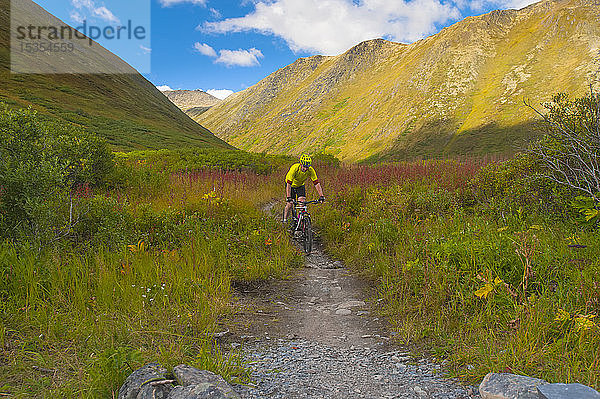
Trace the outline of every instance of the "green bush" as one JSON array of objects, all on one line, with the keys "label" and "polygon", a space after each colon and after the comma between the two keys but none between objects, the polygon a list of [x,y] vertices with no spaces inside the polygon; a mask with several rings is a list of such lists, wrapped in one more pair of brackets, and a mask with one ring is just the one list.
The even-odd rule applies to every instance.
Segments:
[{"label": "green bush", "polygon": [[323,152],[315,154],[312,158],[313,164],[320,166],[324,166],[339,167],[341,163],[339,159],[334,156],[330,154],[322,153]]},{"label": "green bush", "polygon": [[71,242],[77,245],[103,246],[114,249],[131,243],[135,238],[135,234],[132,230],[134,223],[134,217],[129,213],[124,205],[118,203],[116,199],[102,196],[95,196],[87,201],[81,206],[82,210],[80,217],[74,225],[70,236]]},{"label": "green bush", "polygon": [[514,158],[502,162],[492,163],[480,170],[470,183],[470,187],[477,202],[486,205],[495,213],[516,211],[520,208],[532,212],[543,212],[559,218],[572,213],[569,204],[573,196],[572,190],[540,176],[542,168],[538,160],[530,154],[517,154]]},{"label": "green bush", "polygon": [[138,167],[142,166],[147,169],[172,173],[186,171],[192,171],[207,168],[213,168],[231,171],[249,171],[259,174],[269,174],[282,165],[289,163],[289,157],[253,153],[237,150],[227,150],[215,148],[183,148],[185,149],[169,150],[165,149],[157,150],[137,151],[116,154],[118,160],[121,164]]},{"label": "green bush", "polygon": [[32,110],[10,110],[5,104],[0,104],[0,215],[0,237],[10,238],[29,237],[42,242],[51,241],[72,218],[72,209],[66,205],[75,189],[82,184],[94,186],[100,184],[112,168],[112,155],[106,144],[94,135],[77,129],[70,125],[44,122]]}]

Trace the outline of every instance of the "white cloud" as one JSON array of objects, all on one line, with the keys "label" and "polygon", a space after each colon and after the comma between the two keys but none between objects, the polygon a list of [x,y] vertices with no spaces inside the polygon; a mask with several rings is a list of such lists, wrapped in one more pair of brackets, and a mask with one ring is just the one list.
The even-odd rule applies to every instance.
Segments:
[{"label": "white cloud", "polygon": [[84,8],[93,8],[94,6],[94,4],[92,0],[72,0],[72,5],[79,9]]},{"label": "white cloud", "polygon": [[215,59],[215,63],[224,64],[229,67],[235,66],[250,67],[260,65],[259,58],[263,58],[264,56],[260,50],[253,48],[246,50],[241,49],[235,50],[221,49],[218,54],[209,44],[196,42],[194,45],[195,50],[204,55]]},{"label": "white cloud", "polygon": [[217,57],[217,53],[216,52],[212,47],[205,43],[201,43],[197,42],[194,45],[195,50],[206,56],[213,57]]},{"label": "white cloud", "polygon": [[198,28],[215,33],[223,33],[253,31],[280,37],[287,42],[288,46],[295,52],[304,51],[332,55],[341,53],[360,42],[365,40],[382,37],[395,41],[410,42],[417,40],[437,31],[436,25],[459,19],[461,16],[459,10],[455,5],[439,0],[362,0],[357,4],[351,0],[260,0],[255,5],[254,11],[243,17],[227,19],[215,22],[208,22]]},{"label": "white cloud", "polygon": [[210,89],[205,92],[213,96],[222,100],[234,93],[234,91],[226,89]]},{"label": "white cloud", "polygon": [[74,10],[72,10],[70,14],[70,18],[75,22],[80,24],[84,22],[85,19],[81,14]]},{"label": "white cloud", "polygon": [[215,63],[220,63],[224,64],[229,67],[234,66],[238,66],[247,67],[256,66],[260,65],[258,59],[264,57],[261,51],[255,48],[252,48],[248,50],[228,50],[224,49],[219,51],[219,57],[215,61]]},{"label": "white cloud", "polygon": [[116,24],[120,24],[120,20],[105,6],[97,6],[93,0],[71,0],[71,4],[79,11],[73,10],[71,11],[70,16],[75,22],[81,23],[85,20],[85,16],[84,16],[79,12],[84,12],[85,9],[93,16],[97,17],[106,21],[110,23]]},{"label": "white cloud", "polygon": [[163,85],[161,86],[156,86],[158,90],[163,91],[163,92],[166,91],[173,91],[173,89],[167,85]]},{"label": "white cloud", "polygon": [[205,5],[206,1],[207,0],[159,0],[160,4],[164,7],[167,7],[183,3],[189,3],[201,5]]},{"label": "white cloud", "polygon": [[104,6],[96,8],[93,11],[94,15],[109,22],[116,24],[120,23],[119,19],[109,10]]},{"label": "white cloud", "polygon": [[150,54],[152,50],[151,48],[146,47],[142,45],[139,46],[143,53],[146,54]]}]

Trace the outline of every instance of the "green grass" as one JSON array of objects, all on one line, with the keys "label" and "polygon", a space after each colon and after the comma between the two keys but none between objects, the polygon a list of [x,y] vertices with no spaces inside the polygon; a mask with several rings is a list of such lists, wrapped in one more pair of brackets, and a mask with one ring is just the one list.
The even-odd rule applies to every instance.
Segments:
[{"label": "green grass", "polygon": [[[383,313],[391,323],[399,343],[406,344],[448,360],[451,374],[477,384],[487,372],[510,372],[543,378],[551,382],[579,382],[596,388],[600,387],[600,324],[597,317],[600,312],[600,242],[597,229],[587,229],[577,224],[564,206],[560,214],[549,212],[552,204],[540,204],[538,197],[527,206],[518,205],[514,193],[506,193],[513,203],[478,192],[479,185],[452,184],[450,177],[454,175],[452,164],[440,164],[438,172],[416,173],[398,180],[392,174],[381,187],[369,181],[369,173],[376,175],[380,167],[363,170],[360,178],[335,188],[328,206],[319,208],[316,215],[328,252],[371,280],[377,289]],[[344,174],[332,170],[320,179],[345,181]],[[576,243],[587,247],[579,250],[568,245]],[[397,166],[410,170],[416,163]]]},{"label": "green grass", "polygon": [[[241,167],[246,159],[241,152],[212,150],[189,153],[163,152],[173,162],[182,154],[197,156],[191,160],[197,168],[205,155],[214,161],[201,170],[182,172],[174,164],[171,169],[178,174],[161,173],[168,163],[155,168],[137,162],[142,154],[144,159],[165,159],[151,152],[133,154],[119,169],[131,171],[120,176],[118,188],[98,190],[74,201],[74,215],[78,221],[65,238],[41,249],[26,242],[0,242],[0,392],[15,398],[51,397],[72,398],[111,398],[134,369],[155,360],[168,367],[184,363],[219,373],[230,381],[248,381],[247,369],[239,352],[219,347],[210,336],[227,328],[227,318],[236,310],[231,307],[232,284],[285,276],[289,269],[299,265],[300,258],[280,223],[267,218],[259,208],[281,191],[281,170],[259,176],[251,164]],[[232,161],[236,154],[243,156],[235,164],[244,171],[218,170],[218,159]]]}]

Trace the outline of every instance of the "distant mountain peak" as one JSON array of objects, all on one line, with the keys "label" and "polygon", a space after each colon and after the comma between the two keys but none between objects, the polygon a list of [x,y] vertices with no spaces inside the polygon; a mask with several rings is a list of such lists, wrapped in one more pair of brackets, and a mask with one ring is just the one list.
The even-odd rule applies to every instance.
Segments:
[{"label": "distant mountain peak", "polygon": [[194,108],[209,108],[223,101],[202,90],[197,89],[195,90],[180,90],[164,91],[163,94],[172,102],[184,112]]}]

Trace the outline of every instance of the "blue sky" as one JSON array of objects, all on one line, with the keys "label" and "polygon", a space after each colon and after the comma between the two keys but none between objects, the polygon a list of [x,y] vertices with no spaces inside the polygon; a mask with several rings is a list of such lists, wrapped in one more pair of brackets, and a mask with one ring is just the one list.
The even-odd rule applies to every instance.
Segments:
[{"label": "blue sky", "polygon": [[[291,63],[298,58],[317,54],[332,55],[340,54],[362,41],[380,37],[399,42],[409,43],[428,36],[470,15],[479,15],[495,9],[520,8],[532,4],[535,0],[241,0],[33,0],[48,11],[75,27],[84,19],[97,24],[125,24],[129,19],[150,27],[146,41],[133,43],[125,41],[98,41],[137,68],[156,86],[175,89],[202,89],[222,97],[228,93],[242,90],[253,85],[274,71]],[[147,14],[151,8],[150,22]]]}]

